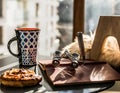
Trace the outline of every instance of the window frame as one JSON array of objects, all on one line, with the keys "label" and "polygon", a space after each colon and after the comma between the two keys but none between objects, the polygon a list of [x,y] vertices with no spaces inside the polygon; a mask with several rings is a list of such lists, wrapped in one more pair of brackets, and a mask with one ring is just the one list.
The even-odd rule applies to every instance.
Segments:
[{"label": "window frame", "polygon": [[73,41],[75,37],[77,32],[83,32],[84,34],[84,12],[85,0],[74,0],[74,5],[73,9],[74,7],[73,11],[74,10],[73,14],[74,12],[73,17]]}]

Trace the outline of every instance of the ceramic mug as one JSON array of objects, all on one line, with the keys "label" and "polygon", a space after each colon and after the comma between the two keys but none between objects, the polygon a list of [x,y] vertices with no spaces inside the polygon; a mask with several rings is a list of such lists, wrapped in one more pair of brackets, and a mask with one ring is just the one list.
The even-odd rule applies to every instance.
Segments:
[{"label": "ceramic mug", "polygon": [[[25,66],[31,66],[36,65],[37,61],[36,63],[37,50],[37,46],[38,38],[40,30],[37,28],[19,28],[15,29],[16,36],[10,39],[7,45],[9,52],[14,56],[20,59],[19,60],[20,65]],[[11,51],[11,47],[10,46],[13,41],[16,41],[17,39],[18,53],[19,54],[16,54]]]}]

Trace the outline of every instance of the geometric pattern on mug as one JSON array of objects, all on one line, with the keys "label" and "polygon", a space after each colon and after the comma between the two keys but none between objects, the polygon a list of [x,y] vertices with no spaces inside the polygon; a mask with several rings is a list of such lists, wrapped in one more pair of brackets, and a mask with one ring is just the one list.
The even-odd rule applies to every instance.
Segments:
[{"label": "geometric pattern on mug", "polygon": [[22,64],[25,65],[35,65],[36,63],[36,61],[37,49],[33,49],[27,50],[23,49],[25,50],[21,50],[22,54]]},{"label": "geometric pattern on mug", "polygon": [[20,36],[21,46],[19,47],[24,48],[37,48],[37,44],[38,36],[39,31],[18,31],[20,32]]},{"label": "geometric pattern on mug", "polygon": [[36,59],[37,51],[37,47],[38,35],[39,31],[19,31],[20,37],[20,45],[22,57],[22,64],[25,65],[32,65],[36,64]]}]

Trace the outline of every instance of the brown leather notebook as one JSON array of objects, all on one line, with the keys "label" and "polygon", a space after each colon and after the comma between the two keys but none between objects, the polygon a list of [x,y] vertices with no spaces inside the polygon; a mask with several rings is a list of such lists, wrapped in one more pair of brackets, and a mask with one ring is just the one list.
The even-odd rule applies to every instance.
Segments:
[{"label": "brown leather notebook", "polygon": [[120,74],[116,71],[109,65],[105,62],[90,61],[86,60],[84,64],[81,65],[81,61],[78,67],[77,68],[73,68],[70,61],[66,59],[62,60],[61,60],[59,65],[55,67],[54,65],[53,67],[52,60],[41,60],[39,64],[42,72],[44,75],[45,76],[47,77],[47,81],[51,82],[54,86],[69,85],[79,84],[83,84],[100,83],[104,83],[110,81],[116,81],[120,80]]}]

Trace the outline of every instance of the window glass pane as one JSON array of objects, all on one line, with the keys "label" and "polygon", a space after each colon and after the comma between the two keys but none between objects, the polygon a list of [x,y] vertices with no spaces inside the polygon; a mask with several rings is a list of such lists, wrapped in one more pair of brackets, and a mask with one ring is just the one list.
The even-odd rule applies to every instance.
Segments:
[{"label": "window glass pane", "polygon": [[3,39],[2,35],[3,31],[2,32],[2,27],[0,25],[0,44],[3,44],[2,37]]},{"label": "window glass pane", "polygon": [[91,32],[89,31],[94,32],[95,31],[98,24],[99,18],[101,16],[107,16],[116,15],[120,15],[120,0],[104,0],[106,1],[102,0],[92,0],[92,2],[89,0],[85,0],[85,33],[89,34]]},{"label": "window glass pane", "polygon": [[59,49],[62,49],[63,47],[71,42],[72,42],[72,38],[73,24],[73,0],[59,0],[58,13],[59,17],[58,24],[58,29],[61,35],[60,40],[60,44]]},{"label": "window glass pane", "polygon": [[3,13],[2,15],[3,10],[2,12],[3,7],[2,4],[3,0],[0,0],[0,17],[2,17]]},{"label": "window glass pane", "polygon": [[[63,47],[71,42],[72,42],[73,21],[73,0],[5,0],[2,4],[4,12],[4,17],[2,20],[5,20],[3,27],[3,34],[2,34],[4,38],[2,39],[3,41],[4,49],[2,50],[6,50],[7,43],[11,38],[15,36],[15,32],[14,29],[18,27],[37,27],[41,29],[39,41],[38,44],[39,42],[38,50],[41,52],[38,52],[42,55],[51,55],[54,51],[60,49],[60,51]],[[1,21],[1,18],[0,20]]]}]

